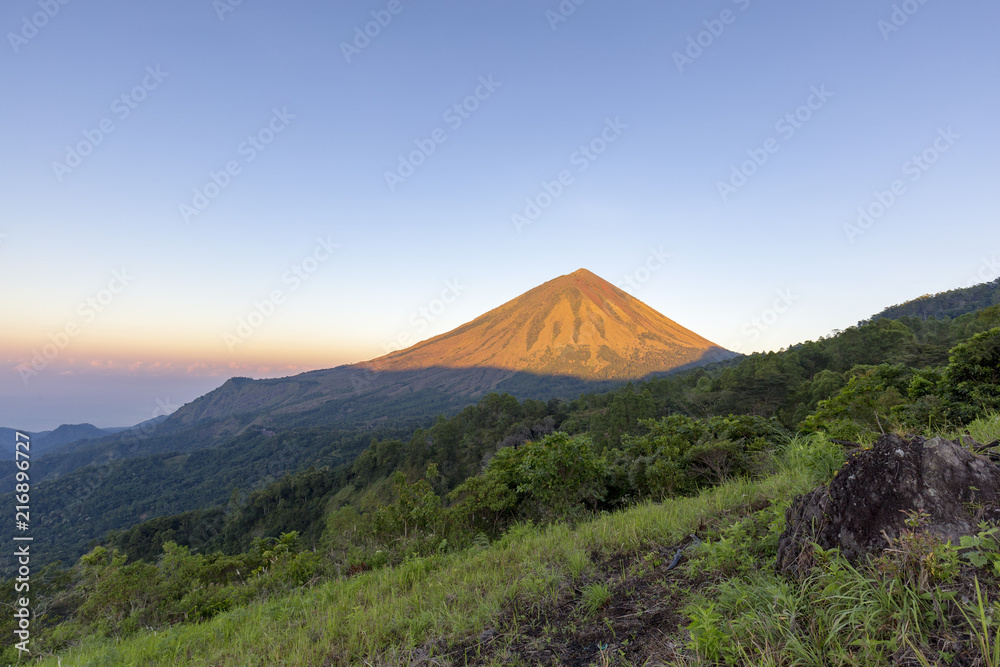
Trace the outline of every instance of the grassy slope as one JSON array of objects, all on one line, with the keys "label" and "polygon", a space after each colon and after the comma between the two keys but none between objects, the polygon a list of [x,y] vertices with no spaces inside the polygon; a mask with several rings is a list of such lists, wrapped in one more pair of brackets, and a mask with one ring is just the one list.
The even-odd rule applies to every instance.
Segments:
[{"label": "grassy slope", "polygon": [[[516,527],[492,546],[410,561],[401,565],[325,583],[215,617],[208,622],[139,635],[125,641],[94,640],[34,664],[82,667],[86,665],[525,665],[544,664],[615,665],[710,665],[716,657],[732,664],[773,665],[828,664],[861,666],[933,664],[939,656],[949,665],[956,652],[972,663],[1000,667],[1000,658],[977,662],[1000,643],[1000,605],[987,602],[977,615],[975,581],[982,578],[991,600],[1000,600],[1000,578],[969,566],[956,550],[918,541],[902,541],[872,568],[857,568],[833,559],[802,582],[789,582],[773,572],[773,539],[781,529],[783,503],[834,473],[842,458],[824,455],[821,441],[797,437],[782,456],[783,470],[761,481],[733,481],[693,497],[646,504],[595,519],[577,526]],[[679,568],[667,572],[666,563],[686,536],[696,532],[707,541]],[[1000,438],[1000,414],[971,423],[968,430],[981,443]],[[1000,543],[985,552],[1000,573]]]},{"label": "grassy slope", "polygon": [[[616,619],[596,621],[597,611],[616,595],[627,595],[626,587],[655,577],[658,585],[666,588],[669,575],[661,558],[687,535],[729,513],[745,514],[771,501],[803,492],[811,485],[803,474],[785,471],[759,482],[733,482],[695,497],[645,505],[601,517],[572,529],[560,524],[543,529],[517,528],[491,547],[407,562],[401,566],[329,582],[276,600],[227,613],[201,625],[186,625],[120,642],[94,641],[59,656],[62,665],[214,665],[403,664],[440,655],[439,664],[532,664],[544,654],[535,649],[541,641],[559,641],[560,628],[546,629],[545,615],[577,621],[594,636],[593,625],[607,625],[606,640],[577,648],[600,662],[614,640]],[[640,659],[629,661],[642,665],[642,646],[625,644],[618,649]],[[674,625],[678,647],[684,643],[683,631]],[[652,562],[645,576],[634,565]],[[620,577],[601,577],[620,567]],[[39,664],[59,665],[55,656]]]}]

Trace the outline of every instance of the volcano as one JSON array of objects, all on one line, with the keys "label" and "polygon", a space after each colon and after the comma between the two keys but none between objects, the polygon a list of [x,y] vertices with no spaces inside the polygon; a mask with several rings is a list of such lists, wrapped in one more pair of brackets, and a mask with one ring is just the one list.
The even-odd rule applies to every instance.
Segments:
[{"label": "volcano", "polygon": [[235,432],[252,425],[313,425],[379,421],[387,415],[421,416],[428,411],[438,414],[460,409],[491,392],[505,392],[522,399],[574,398],[587,391],[607,391],[618,383],[738,356],[677,324],[642,302],[583,268],[545,283],[454,330],[377,359],[283,378],[259,380],[232,378],[222,386],[176,411],[165,423],[168,430],[210,419],[228,421]]},{"label": "volcano", "polygon": [[454,330],[363,364],[379,371],[400,371],[435,367],[458,368],[492,368],[595,380],[630,380],[695,364],[730,358],[732,353],[680,325],[585,268],[545,283]]}]

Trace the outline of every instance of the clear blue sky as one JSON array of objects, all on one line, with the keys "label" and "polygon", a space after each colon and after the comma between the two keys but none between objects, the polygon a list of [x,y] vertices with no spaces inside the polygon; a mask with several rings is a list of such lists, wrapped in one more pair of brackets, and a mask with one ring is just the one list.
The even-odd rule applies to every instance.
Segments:
[{"label": "clear blue sky", "polygon": [[[716,0],[712,2],[481,2],[390,0],[340,3],[213,0],[71,2],[10,0],[0,10],[0,115],[4,137],[0,167],[0,256],[5,270],[0,298],[0,424],[40,429],[82,420],[105,426],[130,424],[194,398],[232,375],[274,376],[379,357],[397,340],[412,342],[448,330],[551,278],[584,267],[617,284],[681,324],[732,350],[771,350],[827,334],[909,298],[995,278],[1000,273],[997,183],[1000,152],[1000,5],[986,0],[808,3]],[[48,343],[51,357],[25,377],[24,365]],[[859,206],[877,214],[858,226]],[[451,304],[435,303],[445,289]]]}]

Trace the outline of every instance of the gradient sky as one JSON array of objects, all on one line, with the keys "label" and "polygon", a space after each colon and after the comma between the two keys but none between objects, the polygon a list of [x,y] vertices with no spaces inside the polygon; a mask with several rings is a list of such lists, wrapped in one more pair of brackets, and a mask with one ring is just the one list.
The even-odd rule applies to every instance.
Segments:
[{"label": "gradient sky", "polygon": [[[621,286],[670,318],[725,347],[741,351],[774,350],[845,328],[893,303],[998,277],[1000,129],[1000,5],[990,0],[792,2],[456,1],[385,0],[356,2],[198,0],[75,2],[8,0],[0,10],[0,119],[3,129],[0,206],[0,425],[43,430],[68,421],[125,426],[177,407],[235,375],[272,377],[363,360],[449,330],[549,279],[584,267]],[[385,175],[416,150],[419,165],[389,186]],[[546,207],[518,230],[511,215],[525,215],[529,199]],[[26,375],[23,366],[47,346],[51,355]],[[877,214],[858,226],[859,207]]]}]

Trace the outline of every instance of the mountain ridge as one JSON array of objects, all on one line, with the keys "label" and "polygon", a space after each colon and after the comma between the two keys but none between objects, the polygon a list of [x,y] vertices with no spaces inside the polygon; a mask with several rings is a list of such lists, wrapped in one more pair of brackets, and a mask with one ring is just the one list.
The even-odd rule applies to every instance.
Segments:
[{"label": "mountain ridge", "polygon": [[904,317],[914,317],[925,320],[932,317],[939,318],[953,318],[988,307],[1000,304],[1000,278],[996,278],[991,281],[945,291],[934,294],[926,294],[886,308],[866,320],[862,320],[859,325],[879,319],[898,319]]}]

